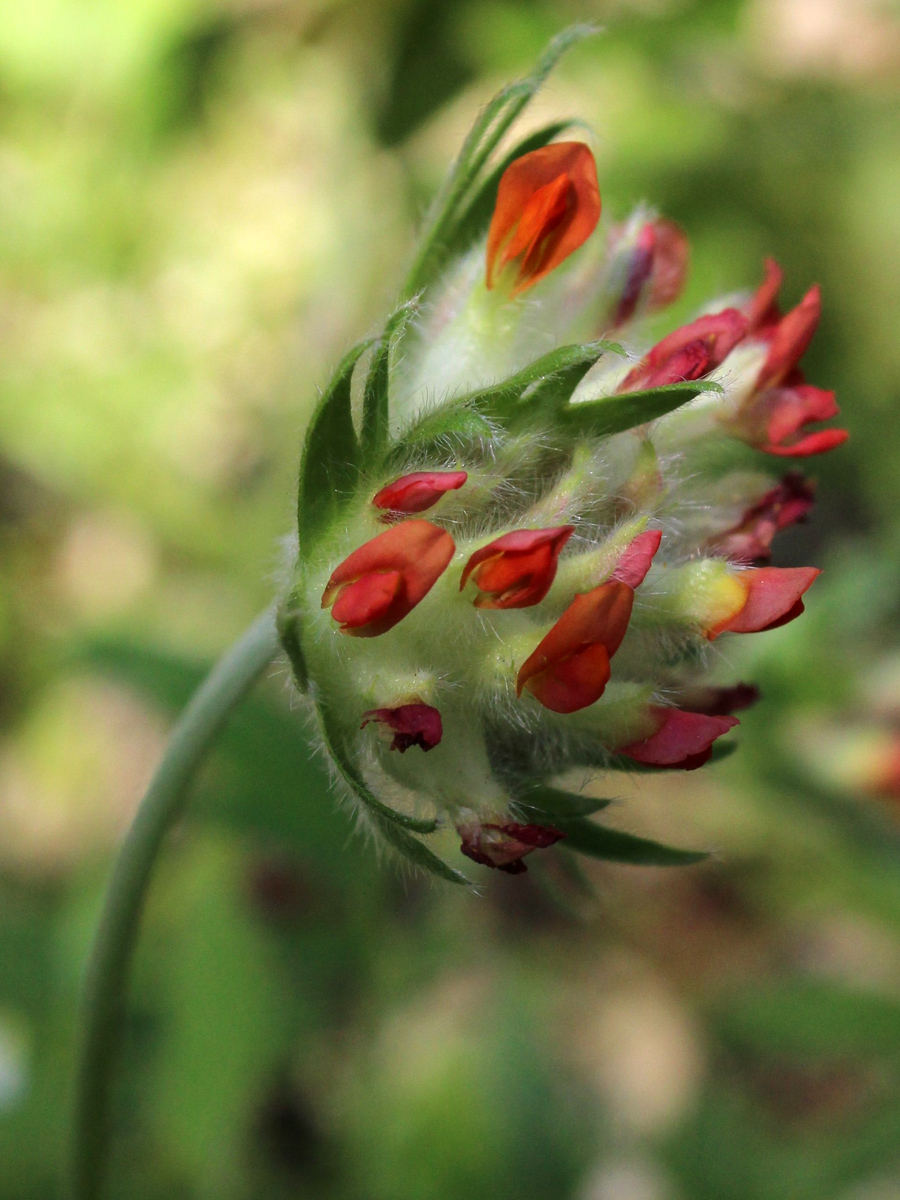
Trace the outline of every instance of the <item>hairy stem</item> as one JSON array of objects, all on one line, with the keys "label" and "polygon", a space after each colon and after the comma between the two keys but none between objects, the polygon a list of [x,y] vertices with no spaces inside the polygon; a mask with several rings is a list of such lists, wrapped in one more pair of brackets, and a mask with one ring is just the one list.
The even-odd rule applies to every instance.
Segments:
[{"label": "hairy stem", "polygon": [[220,660],[193,697],[176,726],[165,753],[126,836],[112,872],[85,979],[74,1103],[71,1193],[73,1200],[98,1200],[104,1188],[111,1126],[111,1081],[121,1037],[128,974],[149,883],[164,837],[184,810],[189,788],[205,756],[230,714],[279,651],[274,615],[269,609],[256,620]]}]

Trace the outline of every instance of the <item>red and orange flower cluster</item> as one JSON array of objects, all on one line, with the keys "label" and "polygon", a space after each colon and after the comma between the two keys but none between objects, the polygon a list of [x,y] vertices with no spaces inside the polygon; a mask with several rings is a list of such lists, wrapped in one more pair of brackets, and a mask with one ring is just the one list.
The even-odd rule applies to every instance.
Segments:
[{"label": "red and orange flower cluster", "polygon": [[[435,750],[452,734],[454,750],[420,768],[381,754],[380,767],[417,792],[437,794],[459,824],[463,853],[480,863],[518,874],[525,856],[565,836],[551,824],[530,824],[498,811],[496,778],[484,782],[484,800],[462,782],[458,728],[479,739],[485,763],[501,755],[503,712],[540,742],[544,721],[559,745],[576,713],[580,738],[596,712],[598,735],[608,759],[690,771],[709,761],[714,741],[738,723],[731,713],[756,697],[750,687],[709,689],[690,708],[690,670],[652,659],[660,622],[669,621],[686,647],[725,635],[774,629],[798,617],[817,569],[767,566],[774,534],[807,516],[814,501],[814,487],[794,470],[747,499],[738,520],[706,514],[706,533],[686,548],[691,512],[674,522],[657,512],[681,466],[659,465],[653,453],[654,424],[637,425],[611,438],[581,432],[569,446],[568,468],[560,469],[558,447],[563,436],[550,419],[543,441],[529,428],[518,443],[510,433],[438,445],[432,461],[409,461],[410,468],[363,496],[357,528],[382,529],[330,567],[320,606],[331,611],[334,632],[356,639],[385,639],[385,654],[335,646],[334,677],[363,679],[377,703],[347,714],[347,720],[382,726],[391,750]],[[778,307],[781,270],[770,259],[761,288],[743,305],[705,313],[647,349],[608,394],[613,399],[715,375],[726,387],[700,401],[714,416],[713,428],[769,455],[806,457],[841,445],[844,430],[808,428],[837,414],[833,393],[807,384],[799,365],[821,317],[818,287],[784,315]],[[583,142],[557,142],[521,156],[502,175],[486,244],[486,287],[514,306],[588,240],[599,220],[601,204],[593,155]],[[601,270],[597,325],[628,334],[641,316],[661,310],[682,291],[688,260],[687,238],[673,223],[648,214],[612,230]],[[654,462],[654,487],[639,494],[629,482],[605,485],[617,455],[626,460],[639,450]],[[498,464],[511,448],[534,462],[519,505],[505,500]],[[625,657],[620,695],[604,700],[621,650]],[[478,716],[491,725],[490,739],[470,733]],[[407,620],[436,593],[423,620]],[[541,512],[559,512],[558,524],[534,518]],[[603,725],[612,710],[632,715]],[[326,673],[317,685],[326,693],[333,685]],[[698,584],[697,565],[707,571],[707,583]],[[601,463],[593,476],[583,463]]]}]

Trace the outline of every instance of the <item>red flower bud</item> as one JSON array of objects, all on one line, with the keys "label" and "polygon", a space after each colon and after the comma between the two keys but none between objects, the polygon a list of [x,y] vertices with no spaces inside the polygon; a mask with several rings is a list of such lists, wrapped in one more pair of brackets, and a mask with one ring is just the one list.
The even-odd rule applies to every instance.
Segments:
[{"label": "red flower bud", "polygon": [[658,387],[681,381],[698,379],[719,366],[747,332],[747,320],[737,309],[729,308],[719,313],[702,316],[695,321],[674,331],[652,348],[637,366],[630,371],[618,388],[619,393]]},{"label": "red flower bud", "polygon": [[[689,257],[689,242],[683,231],[671,221],[660,219],[646,222],[639,230],[632,246],[625,249],[629,256],[626,275],[611,321],[611,327],[616,328],[630,320],[638,309],[648,314],[658,311],[672,302],[681,294],[686,276]],[[623,247],[613,245],[613,255],[621,254]]]},{"label": "red flower bud", "polygon": [[821,572],[815,568],[786,568],[764,567],[743,571],[737,578],[746,590],[746,600],[741,609],[722,624],[707,632],[707,637],[712,640],[723,632],[746,633],[770,630],[786,624],[800,615],[804,610],[802,596]]},{"label": "red flower bud", "polygon": [[526,687],[543,706],[560,713],[572,713],[590,705],[600,698],[610,677],[610,660],[624,639],[633,606],[634,590],[625,583],[613,580],[577,596],[518,671],[517,695]]},{"label": "red flower bud", "polygon": [[390,630],[423,599],[446,568],[456,551],[453,539],[447,532],[424,520],[408,520],[382,533],[353,552],[333,573],[323,594],[322,608],[332,606],[332,617],[341,624],[341,632],[354,636],[375,636]]},{"label": "red flower bud", "polygon": [[478,550],[470,557],[462,573],[460,591],[471,577],[481,593],[474,600],[475,607],[493,609],[523,608],[538,604],[546,595],[556,575],[558,556],[574,530],[574,526],[534,530],[518,530],[506,534]]},{"label": "red flower bud", "polygon": [[747,510],[738,524],[710,541],[709,548],[723,554],[735,561],[749,563],[770,557],[772,541],[777,532],[805,518],[815,503],[815,487],[798,472],[792,472]]},{"label": "red flower bud", "polygon": [[434,505],[447,491],[461,488],[467,480],[468,476],[464,471],[456,472],[416,472],[403,476],[380,490],[371,501],[375,507],[395,513],[408,514],[422,512]]},{"label": "red flower bud", "polygon": [[517,264],[512,296],[532,286],[561,263],[585,242],[596,226],[602,208],[593,155],[587,146],[579,142],[558,142],[528,153],[517,159],[508,167],[501,178],[487,242],[487,288],[493,288],[501,272],[511,263]]},{"label": "red flower bud", "polygon": [[705,764],[711,756],[712,743],[720,736],[739,723],[737,718],[729,716],[713,716],[671,708],[653,707],[650,714],[660,721],[656,732],[642,741],[622,748],[619,752],[646,765],[693,770]]},{"label": "red flower bud", "polygon": [[473,823],[461,825],[457,829],[461,837],[461,852],[479,864],[513,874],[523,874],[527,868],[521,860],[536,849],[549,847],[565,837],[564,833],[550,827],[511,822],[503,824],[489,824]]},{"label": "red flower bud", "polygon": [[611,578],[626,584],[632,588],[638,587],[646,577],[661,541],[662,533],[658,530],[648,530],[634,538],[621,555]]},{"label": "red flower bud", "polygon": [[360,728],[364,728],[371,722],[379,722],[387,726],[394,733],[390,749],[403,753],[412,746],[419,746],[424,751],[428,751],[440,743],[443,731],[440,712],[434,707],[419,702],[392,707],[369,710],[363,714],[364,719]]}]

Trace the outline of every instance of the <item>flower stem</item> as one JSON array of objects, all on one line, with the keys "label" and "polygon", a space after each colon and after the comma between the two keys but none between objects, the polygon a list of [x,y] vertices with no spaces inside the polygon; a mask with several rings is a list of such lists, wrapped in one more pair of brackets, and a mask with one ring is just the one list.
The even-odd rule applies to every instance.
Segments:
[{"label": "flower stem", "polygon": [[193,697],[173,731],[168,747],[129,829],[113,869],[85,977],[81,1019],[81,1036],[74,1097],[71,1191],[72,1200],[99,1200],[104,1188],[111,1128],[111,1081],[121,1037],[129,969],[152,872],[165,836],[184,809],[190,786],[206,754],[232,711],[279,651],[273,611],[264,612],[219,661]]}]

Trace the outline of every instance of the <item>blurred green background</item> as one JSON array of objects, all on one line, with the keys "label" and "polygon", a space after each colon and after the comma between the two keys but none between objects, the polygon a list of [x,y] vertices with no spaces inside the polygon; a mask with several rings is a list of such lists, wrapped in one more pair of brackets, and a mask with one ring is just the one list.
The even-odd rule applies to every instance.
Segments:
[{"label": "blurred green background", "polygon": [[729,648],[735,675],[759,681],[766,701],[744,717],[741,753],[707,772],[622,783],[622,827],[720,851],[708,864],[680,871],[592,865],[593,893],[551,894],[539,876],[485,878],[477,895],[396,874],[355,832],[309,753],[280,667],[235,718],[163,860],[142,934],[119,1084],[112,1196],[126,1200],[283,1200],[896,1200],[900,1195],[900,633],[900,8],[891,0],[35,0],[3,6],[0,49],[0,1199],[55,1198],[64,1148],[76,991],[111,856],[177,712],[209,662],[268,599],[281,570],[302,430],[331,364],[390,306],[422,209],[477,108],[502,81],[527,69],[549,36],[575,19],[600,20],[607,33],[571,51],[522,126],[574,114],[592,125],[606,212],[617,218],[647,199],[688,230],[694,264],[681,315],[711,294],[756,284],[766,252],[783,262],[789,303],[818,280],[825,294],[824,323],[808,357],[810,378],[838,391],[851,443],[810,467],[821,488],[815,519],[784,537],[775,562],[824,566],[804,620]]}]

